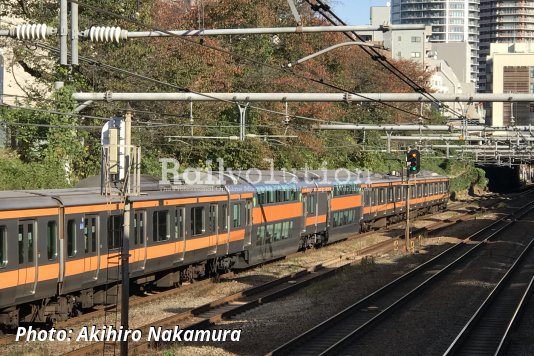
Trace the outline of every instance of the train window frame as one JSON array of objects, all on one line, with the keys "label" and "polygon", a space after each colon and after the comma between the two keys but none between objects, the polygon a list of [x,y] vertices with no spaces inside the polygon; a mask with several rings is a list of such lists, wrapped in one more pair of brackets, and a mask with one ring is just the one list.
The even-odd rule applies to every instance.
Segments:
[{"label": "train window frame", "polygon": [[221,214],[219,218],[221,226],[221,232],[226,232],[228,229],[228,203],[225,203],[221,205]]},{"label": "train window frame", "polygon": [[276,223],[275,225],[274,223],[273,234],[273,239],[274,241],[278,241],[282,240],[282,223]]},{"label": "train window frame", "polygon": [[55,220],[48,221],[46,226],[47,246],[47,257],[49,261],[53,261],[57,259],[57,237],[58,239],[57,221]]},{"label": "train window frame", "polygon": [[258,246],[262,245],[264,238],[265,230],[265,226],[263,225],[259,225],[256,232],[256,245]]},{"label": "train window frame", "polygon": [[316,213],[316,195],[312,193],[307,196],[306,203],[306,213],[311,215],[315,215]]},{"label": "train window frame", "polygon": [[217,218],[218,216],[217,212],[218,208],[218,204],[210,204],[208,211],[208,218],[209,232],[216,233],[218,229],[217,223],[218,224]]},{"label": "train window frame", "polygon": [[0,225],[0,269],[7,267],[8,261],[8,251],[7,226],[5,225]]},{"label": "train window frame", "polygon": [[[206,229],[205,228],[206,224],[205,219],[205,206],[197,206],[190,208],[191,236],[199,236],[205,233]],[[199,211],[200,215],[196,213]],[[200,217],[200,222],[199,220]]]},{"label": "train window frame", "polygon": [[[144,244],[145,238],[146,216],[144,209],[143,211],[136,211],[134,214],[134,218],[133,222],[134,226],[134,245],[137,245]],[[140,219],[137,218],[140,217]]]},{"label": "train window frame", "polygon": [[27,234],[28,249],[27,252],[27,262],[34,262],[34,240],[35,233],[34,235],[35,227],[35,223],[36,222],[32,221],[27,224],[27,227],[30,228],[31,226],[31,232],[29,228]]},{"label": "train window frame", "polygon": [[[152,212],[152,238],[153,242],[162,242],[167,241],[171,238],[170,227],[171,226],[170,219],[170,215],[169,210],[157,210]],[[163,229],[163,234],[161,233]]]},{"label": "train window frame", "polygon": [[236,202],[232,203],[232,227],[234,228],[238,228],[242,227],[242,206],[241,202]]},{"label": "train window frame", "polygon": [[77,252],[77,241],[76,237],[77,233],[76,224],[76,220],[74,219],[71,219],[67,220],[67,242],[66,246],[67,252],[67,256],[68,258],[72,258],[76,256]]},{"label": "train window frame", "polygon": [[[84,251],[87,255],[87,253],[95,253],[97,249],[98,231],[98,215],[86,215],[83,220],[84,224]],[[89,237],[88,224],[89,219],[91,219],[91,227],[95,230],[90,232],[91,238]]]},{"label": "train window frame", "polygon": [[179,240],[184,239],[185,237],[185,207],[177,207],[175,210],[175,238]]},{"label": "train window frame", "polygon": [[113,250],[121,248],[121,244],[123,221],[122,215],[108,215],[107,222],[107,235],[108,250]]},{"label": "train window frame", "polygon": [[289,239],[290,235],[289,224],[291,223],[288,221],[286,221],[282,223],[282,234],[281,238],[282,240]]},{"label": "train window frame", "polygon": [[393,186],[389,186],[387,192],[388,190],[388,195],[387,199],[388,203],[390,203],[394,202],[395,197],[393,189]]},{"label": "train window frame", "polygon": [[387,201],[387,195],[386,197],[387,192],[386,188],[379,188],[379,198],[380,204],[385,204]]}]

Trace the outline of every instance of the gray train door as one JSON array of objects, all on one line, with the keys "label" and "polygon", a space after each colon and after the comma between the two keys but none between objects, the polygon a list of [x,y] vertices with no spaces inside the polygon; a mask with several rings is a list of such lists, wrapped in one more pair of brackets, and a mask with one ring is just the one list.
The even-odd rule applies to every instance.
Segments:
[{"label": "gray train door", "polygon": [[84,248],[85,257],[84,260],[84,281],[91,282],[97,279],[100,267],[99,263],[100,259],[100,248],[98,219],[98,215],[86,215],[83,220]]},{"label": "gray train door", "polygon": [[36,285],[38,280],[38,256],[37,247],[38,245],[36,229],[36,222],[33,220],[25,220],[19,221],[18,228],[18,260],[19,264],[18,273],[17,297],[35,294]]},{"label": "gray train door", "polygon": [[174,262],[180,262],[184,260],[185,256],[186,243],[185,234],[185,207],[178,207],[175,211],[175,237],[176,239],[175,258]]}]

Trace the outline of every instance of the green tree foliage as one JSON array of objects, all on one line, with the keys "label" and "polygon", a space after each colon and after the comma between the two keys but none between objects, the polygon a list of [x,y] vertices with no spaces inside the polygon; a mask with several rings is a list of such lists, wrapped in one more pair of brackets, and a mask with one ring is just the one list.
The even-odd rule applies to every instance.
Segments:
[{"label": "green tree foliage", "polygon": [[[82,61],[79,67],[68,69],[57,66],[57,54],[11,41],[15,49],[15,61],[22,61],[37,74],[37,83],[51,88],[54,80],[66,81],[66,88],[53,94],[51,103],[37,86],[25,88],[34,100],[26,104],[47,110],[69,112],[77,106],[70,98],[72,91],[153,92],[169,91],[228,92],[332,92],[338,90],[320,83],[331,83],[343,91],[360,92],[411,92],[410,88],[388,72],[362,50],[354,47],[340,48],[288,70],[287,64],[316,51],[347,40],[343,33],[305,34],[269,35],[134,39],[113,43],[80,42],[80,55],[96,60],[91,62]],[[142,146],[143,157],[142,168],[144,173],[159,175],[159,158],[177,158],[183,167],[205,165],[206,160],[225,159],[227,168],[268,168],[265,158],[272,158],[276,168],[329,167],[365,168],[383,171],[398,168],[383,154],[368,151],[383,148],[384,144],[377,133],[345,132],[320,132],[315,129],[316,122],[304,118],[311,117],[331,122],[374,123],[418,123],[419,104],[398,104],[416,115],[409,115],[377,103],[358,103],[349,104],[313,103],[292,103],[288,105],[289,121],[282,115],[250,108],[247,115],[247,133],[258,135],[243,142],[228,140],[170,140],[165,136],[239,136],[239,111],[235,104],[218,102],[194,104],[192,114],[187,103],[155,102],[132,102],[134,113],[133,143]],[[295,26],[287,1],[233,0],[204,1],[205,8],[189,9],[183,1],[151,0],[144,1],[128,0],[115,2],[103,0],[85,0],[80,5],[80,30],[88,29],[91,25],[116,26],[130,30],[267,27]],[[33,112],[5,107],[1,116],[11,124],[36,123],[59,127],[9,126],[14,147],[22,162],[47,164],[65,173],[65,185],[99,172],[100,134],[98,129],[78,129],[74,125],[101,126],[102,122],[90,116],[109,117],[124,111],[125,103],[96,103],[83,111],[85,118]],[[29,22],[57,26],[57,0],[0,0],[4,16],[18,16]],[[396,66],[424,87],[431,73],[422,71],[413,61],[393,61]],[[327,25],[325,21],[316,15],[303,1],[299,6],[304,25]],[[164,83],[151,82],[101,66],[100,62],[159,80]],[[286,112],[284,103],[255,104],[268,110]],[[431,116],[430,124],[444,120],[426,107],[425,116]],[[289,135],[297,138],[264,139],[270,135]],[[57,47],[57,38],[52,38],[48,44]],[[109,11],[104,14],[93,8]]]}]

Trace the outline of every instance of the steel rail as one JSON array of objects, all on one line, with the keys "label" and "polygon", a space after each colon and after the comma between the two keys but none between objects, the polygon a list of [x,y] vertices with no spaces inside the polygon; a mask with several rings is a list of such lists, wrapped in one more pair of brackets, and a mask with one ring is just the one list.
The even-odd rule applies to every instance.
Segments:
[{"label": "steel rail", "polygon": [[482,354],[487,355],[495,353],[503,338],[507,324],[506,320],[512,320],[514,312],[514,305],[518,305],[521,298],[525,294],[521,292],[520,284],[527,286],[530,279],[527,274],[520,274],[526,269],[525,260],[527,256],[531,258],[526,260],[527,265],[533,259],[532,252],[534,245],[534,240],[531,240],[529,244],[525,247],[520,255],[484,301],[458,334],[443,355],[470,354]]},{"label": "steel rail", "polygon": [[528,305],[533,302],[531,299],[534,294],[534,276],[533,276],[520,301],[516,309],[496,350],[494,354],[496,356],[504,355],[508,350],[512,344],[511,337],[513,331],[518,327],[522,317],[525,315]]}]

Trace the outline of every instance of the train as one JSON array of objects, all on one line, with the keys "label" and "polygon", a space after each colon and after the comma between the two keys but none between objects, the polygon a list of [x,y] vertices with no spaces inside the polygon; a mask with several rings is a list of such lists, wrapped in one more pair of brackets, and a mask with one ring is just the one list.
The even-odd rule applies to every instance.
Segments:
[{"label": "train", "polygon": [[[397,175],[345,171],[344,179],[338,179],[339,171],[256,171],[250,173],[226,173],[214,184],[147,184],[142,186],[141,194],[125,198],[119,195],[102,196],[98,187],[0,192],[0,330],[14,329],[21,323],[41,323],[52,324],[78,315],[97,306],[117,303],[120,285],[121,253],[125,204],[130,206],[129,259],[130,288],[139,291],[177,286],[194,279],[257,265],[301,251],[346,239],[352,235],[398,222],[405,218],[407,187],[406,181]],[[424,170],[410,181],[410,211],[413,216],[445,210],[449,197],[449,178]]]}]

